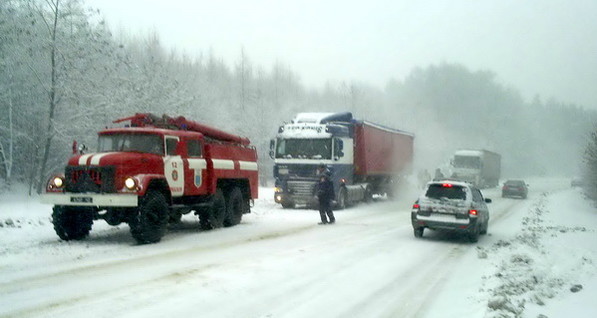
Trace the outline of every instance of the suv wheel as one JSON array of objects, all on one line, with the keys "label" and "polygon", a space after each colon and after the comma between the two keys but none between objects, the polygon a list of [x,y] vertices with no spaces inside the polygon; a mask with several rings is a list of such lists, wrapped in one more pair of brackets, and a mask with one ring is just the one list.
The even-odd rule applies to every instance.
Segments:
[{"label": "suv wheel", "polygon": [[159,242],[165,233],[166,232],[169,219],[168,205],[164,196],[161,192],[154,190],[149,190],[140,200],[139,207],[135,211],[129,221],[130,231],[139,244],[154,243]]},{"label": "suv wheel", "polygon": [[418,238],[424,237],[423,236],[424,228],[422,227],[418,227],[420,228],[414,228],[414,236]]},{"label": "suv wheel", "polygon": [[474,226],[476,227],[468,234],[470,242],[474,243],[478,242],[478,238],[479,238],[480,231],[478,226]]},{"label": "suv wheel", "polygon": [[480,234],[487,234],[488,230],[488,223],[487,219],[484,223],[484,224],[480,232]]}]

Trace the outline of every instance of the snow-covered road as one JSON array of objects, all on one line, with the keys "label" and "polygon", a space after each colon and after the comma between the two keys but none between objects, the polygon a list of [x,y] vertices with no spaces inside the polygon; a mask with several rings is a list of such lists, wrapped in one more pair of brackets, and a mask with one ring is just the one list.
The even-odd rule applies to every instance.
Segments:
[{"label": "snow-covered road", "polygon": [[[423,239],[414,239],[410,222],[410,207],[417,193],[406,193],[396,202],[381,201],[336,212],[338,224],[317,226],[318,213],[312,210],[284,210],[273,203],[271,190],[263,188],[252,214],[246,215],[238,227],[201,232],[193,215],[184,216],[182,223],[172,227],[160,244],[136,245],[126,225],[111,227],[101,221],[96,222],[89,239],[70,242],[60,241],[53,231],[49,218],[51,208],[17,196],[3,197],[0,205],[0,316],[71,317],[444,317],[535,317],[568,310],[567,304],[587,303],[582,312],[597,316],[592,300],[597,293],[596,269],[597,259],[597,213],[566,180],[533,180],[528,200],[501,199],[497,188],[484,191],[485,196],[493,199],[489,233],[474,244],[452,234],[426,231]],[[578,293],[571,293],[568,288],[577,284],[584,286]]]}]

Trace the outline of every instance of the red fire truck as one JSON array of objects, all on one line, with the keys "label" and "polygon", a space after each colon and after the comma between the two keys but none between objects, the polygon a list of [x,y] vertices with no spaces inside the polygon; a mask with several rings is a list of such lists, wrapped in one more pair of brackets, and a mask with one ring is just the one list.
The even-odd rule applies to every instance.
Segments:
[{"label": "red fire truck", "polygon": [[242,214],[250,212],[250,205],[258,195],[258,171],[256,150],[247,139],[181,117],[157,116],[145,113],[138,113],[133,116],[117,120],[113,123],[131,122],[124,127],[107,129],[99,132],[98,152],[76,155],[70,158],[63,174],[52,177],[48,182],[42,201],[54,204],[52,216],[54,228],[58,236],[64,240],[81,240],[89,234],[94,220],[102,219],[112,226],[125,222],[129,224],[132,236],[140,243],[158,242],[166,232],[169,223],[180,221],[182,215],[193,211],[199,218],[200,227],[204,230],[233,226],[241,222]]}]

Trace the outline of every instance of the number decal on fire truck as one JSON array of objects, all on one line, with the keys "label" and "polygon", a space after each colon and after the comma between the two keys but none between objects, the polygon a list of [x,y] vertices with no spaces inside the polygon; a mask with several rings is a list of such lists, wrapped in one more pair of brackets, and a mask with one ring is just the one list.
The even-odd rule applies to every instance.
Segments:
[{"label": "number decal on fire truck", "polygon": [[181,156],[165,156],[164,159],[164,174],[166,177],[172,196],[178,197],[183,195],[184,191],[184,179],[183,162]]}]

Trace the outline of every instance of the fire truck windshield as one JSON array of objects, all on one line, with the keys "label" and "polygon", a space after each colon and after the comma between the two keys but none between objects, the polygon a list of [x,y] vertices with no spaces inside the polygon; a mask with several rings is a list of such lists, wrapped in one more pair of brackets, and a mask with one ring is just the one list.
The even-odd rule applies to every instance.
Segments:
[{"label": "fire truck windshield", "polygon": [[331,159],[332,151],[332,139],[285,139],[279,138],[277,141],[276,154],[276,158],[291,159]]},{"label": "fire truck windshield", "polygon": [[100,135],[98,145],[99,143],[98,152],[137,152],[158,154],[164,156],[164,150],[163,141],[160,135],[146,134],[108,134],[104,135]]}]

